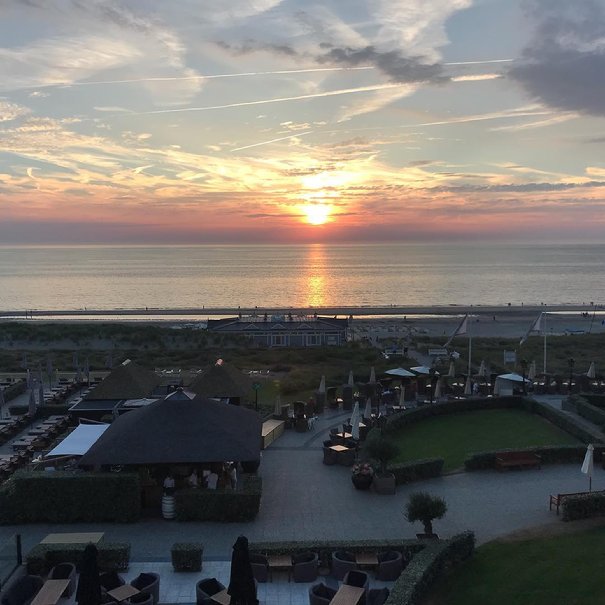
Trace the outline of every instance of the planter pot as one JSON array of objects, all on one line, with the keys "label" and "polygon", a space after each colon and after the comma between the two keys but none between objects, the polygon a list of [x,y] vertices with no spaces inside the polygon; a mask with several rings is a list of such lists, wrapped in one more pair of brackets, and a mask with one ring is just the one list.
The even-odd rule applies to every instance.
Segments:
[{"label": "planter pot", "polygon": [[371,487],[373,478],[372,475],[357,474],[359,475],[351,475],[352,482],[356,489],[363,490],[367,490]]},{"label": "planter pot", "polygon": [[162,514],[165,519],[174,519],[176,515],[175,510],[175,500],[174,496],[170,495],[164,495],[162,498]]},{"label": "planter pot", "polygon": [[390,473],[385,475],[374,475],[373,482],[372,484],[375,492],[381,494],[391,495],[395,494],[395,486],[396,486],[394,474]]}]

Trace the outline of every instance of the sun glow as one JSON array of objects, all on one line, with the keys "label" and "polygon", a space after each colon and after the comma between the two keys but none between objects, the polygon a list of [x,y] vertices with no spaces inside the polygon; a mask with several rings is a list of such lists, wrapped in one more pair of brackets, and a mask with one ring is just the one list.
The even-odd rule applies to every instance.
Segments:
[{"label": "sun glow", "polygon": [[302,210],[306,216],[306,222],[312,225],[322,225],[329,221],[331,210],[330,206],[320,203],[309,204],[302,207]]}]

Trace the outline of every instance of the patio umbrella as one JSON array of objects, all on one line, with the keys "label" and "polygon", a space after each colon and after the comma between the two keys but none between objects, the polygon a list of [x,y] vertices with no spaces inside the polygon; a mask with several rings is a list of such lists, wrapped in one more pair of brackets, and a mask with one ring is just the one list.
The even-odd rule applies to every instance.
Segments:
[{"label": "patio umbrella", "polygon": [[592,362],[591,363],[589,369],[586,375],[587,377],[591,379],[595,379],[596,378],[596,374],[595,365],[594,361]]},{"label": "patio umbrella", "polygon": [[468,396],[472,394],[472,391],[471,378],[469,374],[467,377],[464,390],[464,395]]},{"label": "patio umbrella", "polygon": [[393,368],[395,369],[388,370],[384,373],[391,376],[395,376],[400,378],[405,377],[415,377],[416,375],[412,372],[409,371],[403,368]]},{"label": "patio umbrella", "polygon": [[353,409],[350,421],[351,427],[352,427],[351,432],[353,439],[359,439],[359,429],[360,417],[359,404],[360,403],[356,402]]},{"label": "patio umbrella", "polygon": [[434,394],[434,398],[438,400],[441,396],[441,381],[439,378],[436,383]]},{"label": "patio umbrella", "polygon": [[405,405],[405,388],[402,384],[400,388],[400,393],[399,406],[404,407]]},{"label": "patio umbrella", "polygon": [[326,392],[326,384],[325,375],[322,375],[321,377],[320,384],[318,389],[318,393],[323,394],[327,393]]},{"label": "patio umbrella", "polygon": [[589,476],[589,491],[591,491],[592,485],[593,460],[593,456],[594,448],[592,444],[589,444],[587,449],[583,463],[581,468],[581,472]]},{"label": "patio umbrella", "polygon": [[41,382],[39,385],[38,394],[38,405],[40,406],[44,405],[44,386]]},{"label": "patio umbrella", "polygon": [[371,369],[369,383],[376,383],[375,367],[371,367]]},{"label": "patio umbrella", "polygon": [[29,399],[28,414],[31,418],[32,417],[36,414],[36,404],[35,397],[33,389],[31,389]]},{"label": "patio umbrella", "polygon": [[529,369],[527,378],[532,381],[536,379],[537,372],[535,360],[531,362]]},{"label": "patio umbrella", "polygon": [[101,591],[100,578],[97,558],[98,554],[96,546],[91,543],[86,546],[83,553],[79,568],[79,575],[75,601],[80,605],[92,605],[102,602]]},{"label": "patio umbrella", "polygon": [[27,369],[26,374],[26,386],[27,388],[31,388],[32,384],[32,380],[31,373],[29,369]]},{"label": "patio umbrella", "polygon": [[80,383],[82,379],[80,367],[77,367],[77,371],[75,377],[75,381],[76,383]]},{"label": "patio umbrella", "polygon": [[21,363],[21,368],[26,369],[28,368],[27,354],[25,353],[24,352]]},{"label": "patio umbrella", "polygon": [[365,410],[363,416],[367,419],[371,419],[372,409],[371,400],[369,397],[366,402]]},{"label": "patio umbrella", "polygon": [[79,367],[78,357],[78,353],[74,351],[73,356],[73,367],[74,369],[78,369]]},{"label": "patio umbrella", "polygon": [[278,416],[282,415],[281,414],[281,400],[279,392],[276,396],[275,401],[274,414]]},{"label": "patio umbrella", "polygon": [[5,404],[4,391],[2,387],[0,387],[0,417],[2,416],[3,408]]},{"label": "patio umbrella", "polygon": [[456,374],[454,361],[451,361],[449,367],[449,369],[447,375],[448,377],[455,378]]},{"label": "patio umbrella", "polygon": [[89,387],[90,385],[90,371],[89,360],[87,356],[84,369],[84,373],[86,377],[86,380]]},{"label": "patio umbrella", "polygon": [[353,388],[354,388],[355,384],[354,379],[353,372],[354,371],[350,370],[347,385]]},{"label": "patio umbrella", "polygon": [[234,544],[231,562],[230,579],[229,585],[227,591],[231,598],[232,605],[254,605],[258,603],[256,592],[256,586],[250,559],[248,545],[248,539],[244,536],[239,536]]},{"label": "patio umbrella", "polygon": [[53,381],[53,365],[50,356],[47,359],[47,373],[49,381],[50,386],[52,387]]},{"label": "patio umbrella", "polygon": [[482,360],[478,371],[478,375],[483,377],[486,376],[487,372],[486,363],[485,365],[485,360]]}]

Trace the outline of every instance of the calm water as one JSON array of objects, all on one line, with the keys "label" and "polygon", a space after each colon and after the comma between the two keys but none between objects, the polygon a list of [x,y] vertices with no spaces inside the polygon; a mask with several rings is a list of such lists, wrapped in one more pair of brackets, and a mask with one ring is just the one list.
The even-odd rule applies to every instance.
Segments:
[{"label": "calm water", "polygon": [[0,247],[0,310],[163,307],[264,306],[491,304],[521,303],[576,304],[587,302],[605,303],[605,245],[490,245],[468,244],[432,245],[410,244],[366,245],[334,245],[313,244],[290,246],[75,247]]}]

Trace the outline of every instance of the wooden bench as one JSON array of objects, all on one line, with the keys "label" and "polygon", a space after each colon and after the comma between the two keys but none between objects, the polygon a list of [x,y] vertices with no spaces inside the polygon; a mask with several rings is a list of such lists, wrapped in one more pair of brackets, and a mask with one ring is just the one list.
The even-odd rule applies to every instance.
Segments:
[{"label": "wooden bench", "polygon": [[566,493],[553,495],[553,494],[550,495],[549,510],[553,511],[552,510],[553,504],[556,508],[556,514],[559,515],[559,509],[563,502],[563,499],[567,497],[585,495],[591,492],[577,492],[575,493]]},{"label": "wooden bench", "polygon": [[496,468],[499,470],[503,470],[507,468],[541,468],[541,458],[536,454],[529,452],[514,452],[502,452],[496,454]]},{"label": "wooden bench", "polygon": [[285,427],[285,422],[282,420],[268,420],[263,423],[262,428],[262,449],[265,449],[267,447],[280,436],[283,434]]}]

